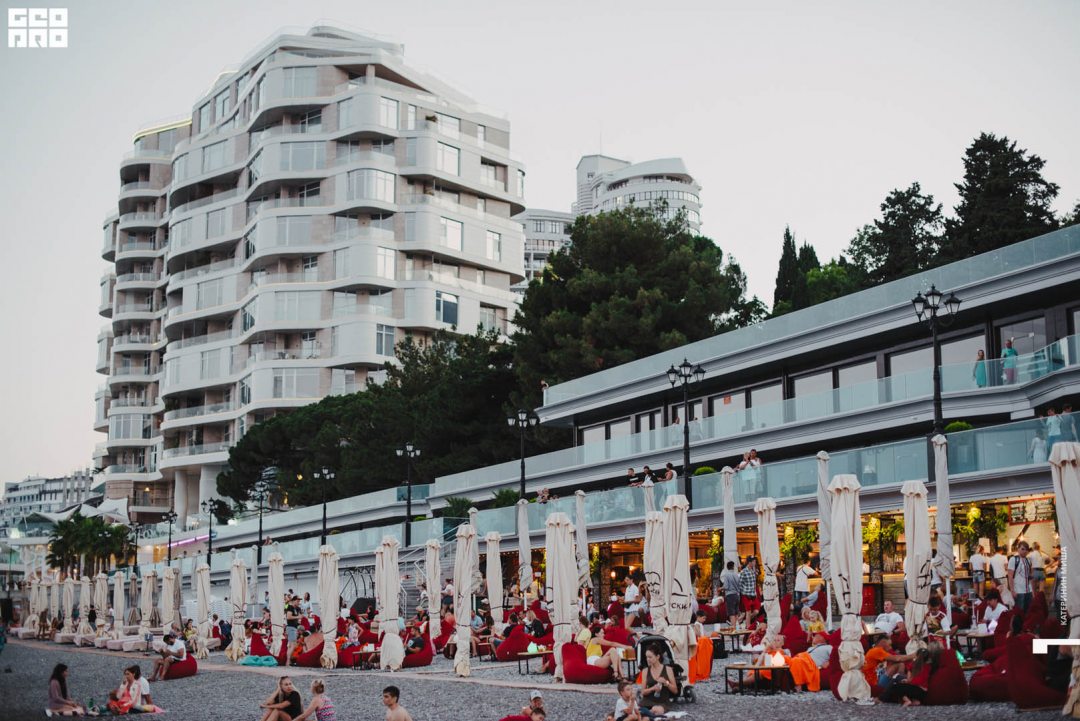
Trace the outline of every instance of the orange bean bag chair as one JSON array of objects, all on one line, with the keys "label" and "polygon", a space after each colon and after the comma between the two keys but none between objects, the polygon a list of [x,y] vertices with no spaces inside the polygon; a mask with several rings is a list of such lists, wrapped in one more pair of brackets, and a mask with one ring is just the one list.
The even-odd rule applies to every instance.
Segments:
[{"label": "orange bean bag chair", "polygon": [[187,654],[183,660],[173,662],[169,667],[164,676],[164,680],[172,680],[189,677],[196,675],[198,667],[197,662],[193,654]]},{"label": "orange bean bag chair", "polygon": [[781,631],[785,641],[785,646],[793,657],[794,656],[807,650],[808,646],[806,638],[806,631],[802,628],[799,618],[793,614],[788,618]]},{"label": "orange bean bag chair", "polygon": [[250,651],[250,655],[255,656],[271,656],[275,658],[280,666],[286,666],[287,639],[283,639],[279,653],[275,655],[270,652],[265,643],[262,634],[252,634]]},{"label": "orange bean bag chair", "polygon": [[695,655],[689,659],[689,668],[687,672],[688,682],[692,684],[709,679],[711,675],[712,662],[713,658],[713,646],[710,638],[704,637],[699,637]]},{"label": "orange bean bag chair", "polygon": [[314,648],[308,651],[298,654],[293,657],[296,666],[308,668],[320,668],[321,664],[320,659],[325,645],[325,641]]},{"label": "orange bean bag chair", "polygon": [[561,649],[564,678],[567,683],[592,684],[606,683],[612,680],[612,670],[608,668],[602,668],[588,664],[585,647],[574,642],[563,644]]},{"label": "orange bean bag chair", "polygon": [[406,653],[402,664],[402,668],[415,668],[431,665],[435,652],[433,644],[428,633],[426,629],[422,636],[425,645],[421,651],[414,653]]},{"label": "orange bean bag chair", "polygon": [[1066,694],[1047,685],[1045,681],[1045,658],[1034,656],[1032,642],[1033,636],[1029,634],[1022,634],[1008,639],[1006,643],[1006,655],[1008,660],[1009,698],[1019,709],[1028,709],[1056,707],[1060,709],[1066,701]]},{"label": "orange bean bag chair", "polygon": [[958,705],[966,703],[969,695],[968,683],[954,651],[947,649],[940,654],[937,668],[932,671],[928,684],[927,695],[923,703],[930,706]]},{"label": "orange bean bag chair", "polygon": [[520,654],[527,651],[529,644],[533,642],[533,638],[526,634],[523,626],[518,625],[513,628],[507,637],[496,649],[495,655],[498,661],[516,661]]}]

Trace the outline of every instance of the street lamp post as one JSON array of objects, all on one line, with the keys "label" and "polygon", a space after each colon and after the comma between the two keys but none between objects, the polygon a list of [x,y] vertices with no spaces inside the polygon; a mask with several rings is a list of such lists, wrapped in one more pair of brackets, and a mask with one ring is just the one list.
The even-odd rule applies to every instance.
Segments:
[{"label": "street lamp post", "polygon": [[406,469],[406,485],[407,495],[406,500],[405,547],[408,548],[411,544],[411,521],[412,517],[411,504],[412,495],[411,484],[411,471],[412,459],[421,456],[421,450],[415,447],[413,443],[410,442],[405,444],[404,448],[396,449],[396,455],[400,458],[404,458]]},{"label": "street lamp post", "polygon": [[167,564],[171,566],[172,554],[172,535],[173,525],[178,517],[175,511],[171,510],[164,515],[163,518],[169,525],[168,532],[167,557]]},{"label": "street lamp post", "polygon": [[213,533],[213,512],[215,508],[215,501],[212,499],[208,499],[201,502],[201,508],[208,516],[209,521],[208,538],[207,564],[211,565]]},{"label": "street lamp post", "polygon": [[131,527],[133,535],[134,559],[134,568],[136,577],[140,577],[138,561],[139,543],[139,529],[141,524],[135,522]]},{"label": "street lamp post", "polygon": [[526,409],[518,409],[515,415],[507,417],[508,426],[519,428],[520,442],[520,484],[519,497],[523,500],[526,496],[525,451],[525,432],[527,428],[536,426],[539,422],[538,416],[530,410]]},{"label": "street lamp post", "polygon": [[314,479],[321,480],[322,496],[322,522],[321,545],[325,545],[327,537],[327,487],[337,475],[324,466],[320,471],[314,472]]},{"label": "street lamp post", "polygon": [[673,365],[668,369],[667,374],[670,383],[673,388],[680,384],[683,392],[682,417],[683,433],[683,465],[679,491],[692,506],[692,484],[690,472],[690,441],[689,418],[689,391],[691,383],[700,383],[705,374],[704,368],[700,365],[691,364],[685,357],[683,362],[678,366]]},{"label": "street lamp post", "polygon": [[[961,301],[953,292],[943,299],[943,293],[932,284],[930,289],[924,296],[920,291],[912,301],[918,321],[925,321],[931,330],[933,350],[933,426],[931,437],[943,432],[943,418],[941,390],[941,347],[938,335],[939,327],[946,327],[952,324]],[[946,315],[938,315],[943,304]]]},{"label": "street lamp post", "polygon": [[269,497],[271,488],[273,485],[271,479],[274,473],[269,469],[263,471],[262,475],[255,485],[254,491],[254,495],[258,502],[258,543],[256,553],[257,565],[261,566],[262,560],[263,532],[263,517],[266,501]]}]

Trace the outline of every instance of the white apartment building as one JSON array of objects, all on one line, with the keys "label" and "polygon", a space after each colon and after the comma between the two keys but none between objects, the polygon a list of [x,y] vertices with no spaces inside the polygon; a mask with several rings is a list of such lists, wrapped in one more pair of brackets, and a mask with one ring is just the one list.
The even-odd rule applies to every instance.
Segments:
[{"label": "white apartment building", "polygon": [[27,516],[34,513],[55,513],[89,499],[95,479],[89,468],[73,472],[66,476],[50,478],[31,476],[21,481],[8,483],[4,488],[3,501],[0,507],[0,535],[6,535],[6,530],[14,527]]},{"label": "white apartment building", "polygon": [[109,434],[96,456],[105,473],[107,498],[128,498],[132,519],[150,521],[173,508],[185,523],[201,513],[200,503],[216,495],[216,478],[225,466],[229,449],[254,423],[329,395],[360,391],[394,355],[396,342],[448,328],[470,333],[480,326],[506,332],[516,297],[510,288],[523,279],[523,228],[511,218],[524,209],[524,167],[509,156],[510,124],[444,83],[405,65],[403,46],[327,27],[314,27],[305,32],[279,35],[250,55],[238,69],[221,74],[183,120],[142,130],[121,163],[118,208],[105,220],[103,258],[112,265],[102,278],[100,313],[111,321],[98,338],[98,370],[109,378],[97,397],[96,429]]},{"label": "white apartment building", "polygon": [[530,281],[541,274],[548,261],[550,255],[570,245],[570,229],[576,217],[571,213],[559,211],[535,209],[528,209],[514,218],[523,226],[525,240],[524,251],[524,266],[525,280],[514,288],[522,293]]}]

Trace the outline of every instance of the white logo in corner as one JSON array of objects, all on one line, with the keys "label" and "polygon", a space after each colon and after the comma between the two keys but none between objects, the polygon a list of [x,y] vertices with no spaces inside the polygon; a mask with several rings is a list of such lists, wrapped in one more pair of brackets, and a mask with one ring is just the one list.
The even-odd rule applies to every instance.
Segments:
[{"label": "white logo in corner", "polygon": [[8,8],[8,48],[68,48],[68,8]]}]

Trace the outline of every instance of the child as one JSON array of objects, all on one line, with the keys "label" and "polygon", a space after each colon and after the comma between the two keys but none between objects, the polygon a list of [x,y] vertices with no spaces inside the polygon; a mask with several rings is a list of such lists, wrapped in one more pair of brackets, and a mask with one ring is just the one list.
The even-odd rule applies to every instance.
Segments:
[{"label": "child", "polygon": [[640,708],[634,692],[635,688],[631,682],[624,680],[619,682],[618,687],[619,697],[617,701],[613,717],[614,721],[641,721],[645,719],[652,719],[656,716],[648,709]]}]

